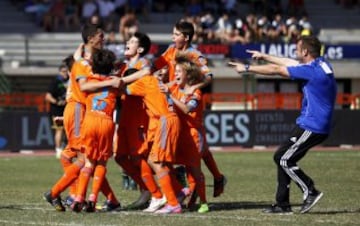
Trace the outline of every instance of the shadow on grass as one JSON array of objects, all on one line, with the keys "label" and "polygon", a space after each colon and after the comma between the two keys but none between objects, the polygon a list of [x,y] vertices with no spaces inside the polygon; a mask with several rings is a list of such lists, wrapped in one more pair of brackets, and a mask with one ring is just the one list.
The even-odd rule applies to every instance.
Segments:
[{"label": "shadow on grass", "polygon": [[216,202],[208,203],[212,211],[228,210],[245,209],[263,209],[270,206],[272,204],[268,202],[261,202],[263,201],[258,202],[248,201],[243,201],[241,202]]},{"label": "shadow on grass", "polygon": [[0,205],[0,209],[4,209],[15,210],[19,210],[30,209],[28,208],[24,208],[24,206],[20,205]]},{"label": "shadow on grass", "polygon": [[331,210],[317,211],[313,211],[308,214],[312,214],[325,215],[340,214],[344,214],[349,213],[349,214],[356,213],[360,213],[360,209],[350,210],[344,209],[342,210]]}]

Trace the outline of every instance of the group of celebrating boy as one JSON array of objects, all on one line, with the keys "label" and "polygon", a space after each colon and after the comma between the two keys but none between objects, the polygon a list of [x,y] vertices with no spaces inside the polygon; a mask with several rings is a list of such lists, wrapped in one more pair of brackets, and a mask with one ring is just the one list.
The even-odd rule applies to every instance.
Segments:
[{"label": "group of celebrating boy", "polygon": [[[194,28],[191,23],[181,21],[175,24],[172,35],[174,43],[157,59],[152,64],[145,56],[150,51],[151,41],[146,34],[135,32],[126,43],[124,62],[117,63],[114,53],[103,48],[104,34],[99,26],[92,24],[85,25],[82,31],[83,42],[72,56],[74,60],[73,64],[69,64],[70,82],[67,92],[67,102],[64,113],[63,122],[68,143],[61,156],[64,174],[49,191],[44,194],[44,199],[59,211],[65,211],[65,203],[75,212],[87,212],[119,210],[121,206],[106,176],[106,163],[113,155],[116,162],[140,187],[141,194],[140,199],[127,207],[131,209],[137,209],[148,203],[142,210],[151,213],[166,214],[183,212],[183,208],[196,209],[201,214],[209,211],[206,196],[204,175],[201,169],[201,158],[214,177],[214,198],[223,193],[226,179],[220,172],[214,159],[206,143],[205,131],[202,113],[203,109],[201,88],[211,82],[212,76],[205,59],[200,52],[191,46]],[[187,185],[177,180],[175,166],[185,166]],[[114,123],[113,116],[117,104],[121,105],[118,122]],[[96,206],[100,190],[106,198],[104,205]],[[69,187],[69,195],[64,204],[59,195]],[[91,177],[92,181],[91,193],[86,200],[86,193]],[[200,205],[196,205],[197,196],[200,200]],[[185,205],[183,202],[187,197],[189,201]]]}]

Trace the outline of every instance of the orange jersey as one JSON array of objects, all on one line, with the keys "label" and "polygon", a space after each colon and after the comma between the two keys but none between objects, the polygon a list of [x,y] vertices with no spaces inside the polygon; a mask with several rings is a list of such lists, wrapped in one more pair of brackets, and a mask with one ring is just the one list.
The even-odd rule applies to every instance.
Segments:
[{"label": "orange jersey", "polygon": [[187,127],[194,128],[199,128],[203,127],[203,105],[202,94],[200,90],[198,89],[192,94],[191,95],[185,94],[179,86],[175,85],[170,88],[170,89],[173,96],[189,107],[190,111],[188,114],[186,114],[179,110],[176,111],[178,114],[180,118],[182,123],[185,123]]},{"label": "orange jersey", "polygon": [[[168,47],[168,48],[154,63],[154,65],[157,70],[162,68],[166,66],[168,66],[169,74],[169,81],[173,81],[175,78],[175,58],[178,51],[173,44]],[[207,61],[205,57],[201,54],[202,53],[193,47],[191,45],[189,48],[184,51],[192,61],[196,63],[200,68],[203,75],[206,76],[211,74],[209,69],[207,65]]]},{"label": "orange jersey", "polygon": [[180,122],[177,116],[174,112],[173,104],[167,96],[159,90],[159,82],[157,78],[150,75],[148,75],[127,86],[126,94],[132,95],[141,96],[145,104],[147,113],[149,117],[148,141],[149,140],[154,142],[150,151],[149,156],[153,161],[169,162],[173,162],[175,157],[175,152],[180,129]]},{"label": "orange jersey", "polygon": [[124,63],[125,63],[122,69],[124,73],[127,69],[134,68],[140,70],[146,68],[150,68],[151,66],[151,62],[147,59],[143,57],[141,57],[136,60],[137,61],[131,62],[129,60],[125,60]]},{"label": "orange jersey", "polygon": [[85,79],[92,74],[92,71],[91,66],[88,61],[84,60],[85,59],[80,59],[73,64],[69,80],[69,86],[68,86],[66,98],[67,102],[72,102],[72,101],[80,103],[85,104],[86,94],[80,90],[80,85],[79,87],[78,81],[81,79]]},{"label": "orange jersey", "polygon": [[[147,126],[148,119],[143,102],[141,97],[124,95],[122,97],[122,105],[125,106],[121,109],[121,113],[119,125],[121,126],[125,125],[129,125],[137,127],[140,126]],[[145,58],[139,58],[137,61],[132,63],[125,61],[126,64],[124,66],[123,71],[124,73],[127,69],[134,68],[140,70],[145,68],[150,67],[150,62]],[[134,112],[136,112],[136,115],[134,115]]]},{"label": "orange jersey", "polygon": [[[115,108],[116,98],[119,94],[118,90],[114,88],[104,87],[98,91],[89,93],[88,94],[86,98],[86,112],[90,111],[95,112],[105,117],[110,117],[108,118],[112,119]],[[88,78],[88,82],[96,82],[101,81],[108,78],[105,77],[107,76],[89,76]]]},{"label": "orange jersey", "polygon": [[181,144],[177,147],[176,158],[178,164],[183,164],[189,166],[200,166],[201,154],[204,150],[205,138],[205,131],[203,125],[203,119],[202,98],[201,91],[197,89],[193,94],[189,95],[185,94],[181,88],[177,85],[173,85],[170,89],[173,96],[187,106],[190,110],[190,112],[186,114],[180,110],[176,110],[180,119],[182,131],[180,135]]},{"label": "orange jersey", "polygon": [[126,91],[127,95],[141,96],[146,106],[147,113],[151,119],[159,119],[161,116],[170,114],[173,110],[173,103],[167,98],[165,94],[160,91],[159,86],[159,82],[157,78],[151,75],[148,75],[128,85]]},{"label": "orange jersey", "polygon": [[[89,159],[96,160],[106,160],[112,155],[113,135],[115,126],[112,119],[115,108],[116,97],[118,96],[118,90],[113,88],[105,87],[98,91],[94,92],[88,94],[86,100],[86,109],[82,132],[83,143],[85,147],[85,151],[86,155]],[[107,78],[104,76],[96,75],[88,78],[88,82],[98,82]]]},{"label": "orange jersey", "polygon": [[[137,96],[133,96],[123,95],[121,100],[122,102],[122,106],[120,115],[119,128],[117,132],[118,133],[117,154],[130,154],[134,155],[141,154],[143,150],[143,144],[145,140],[145,136],[144,135],[147,131],[149,120],[142,98]],[[143,58],[139,58],[135,63],[125,62],[124,66],[121,70],[124,72],[130,68],[135,68],[139,70],[150,67],[150,63],[147,59]]]}]

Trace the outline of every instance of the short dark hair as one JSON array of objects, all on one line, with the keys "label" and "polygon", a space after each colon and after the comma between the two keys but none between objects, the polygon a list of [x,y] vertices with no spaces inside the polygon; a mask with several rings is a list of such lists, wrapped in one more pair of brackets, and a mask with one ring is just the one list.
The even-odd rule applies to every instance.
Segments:
[{"label": "short dark hair", "polygon": [[139,32],[135,32],[133,36],[137,38],[139,42],[139,46],[143,48],[144,49],[142,53],[141,52],[140,56],[145,56],[149,51],[151,46],[151,42],[150,38],[146,34]]},{"label": "short dark hair", "polygon": [[97,74],[108,75],[110,74],[114,67],[114,63],[116,59],[116,58],[115,54],[111,51],[106,49],[96,49],[92,55],[92,71]]},{"label": "short dark hair", "polygon": [[94,24],[88,23],[84,25],[82,29],[82,38],[84,43],[87,44],[88,42],[89,37],[92,37],[96,35],[99,30],[102,30],[101,26],[98,24]]},{"label": "short dark hair", "polygon": [[189,22],[183,20],[179,20],[175,25],[175,28],[181,32],[184,36],[188,36],[189,40],[188,41],[189,44],[191,42],[194,35],[195,31],[193,24]]},{"label": "short dark hair", "polygon": [[302,49],[307,49],[309,53],[313,58],[317,58],[317,57],[321,56],[321,50],[322,46],[321,43],[317,37],[310,35],[312,36],[300,36],[298,40],[302,42]]},{"label": "short dark hair", "polygon": [[71,54],[69,55],[65,58],[62,60],[62,64],[64,64],[70,72],[71,70],[75,60],[74,59],[73,54]]}]

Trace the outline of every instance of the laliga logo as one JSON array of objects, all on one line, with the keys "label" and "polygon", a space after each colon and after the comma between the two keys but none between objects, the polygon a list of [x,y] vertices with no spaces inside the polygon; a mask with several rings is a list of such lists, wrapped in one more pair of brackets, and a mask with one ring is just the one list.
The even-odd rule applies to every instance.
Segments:
[{"label": "laliga logo", "polygon": [[260,50],[262,53],[266,53],[268,54],[277,56],[282,57],[296,58],[296,44],[271,44],[269,45],[263,44],[260,45]]}]

